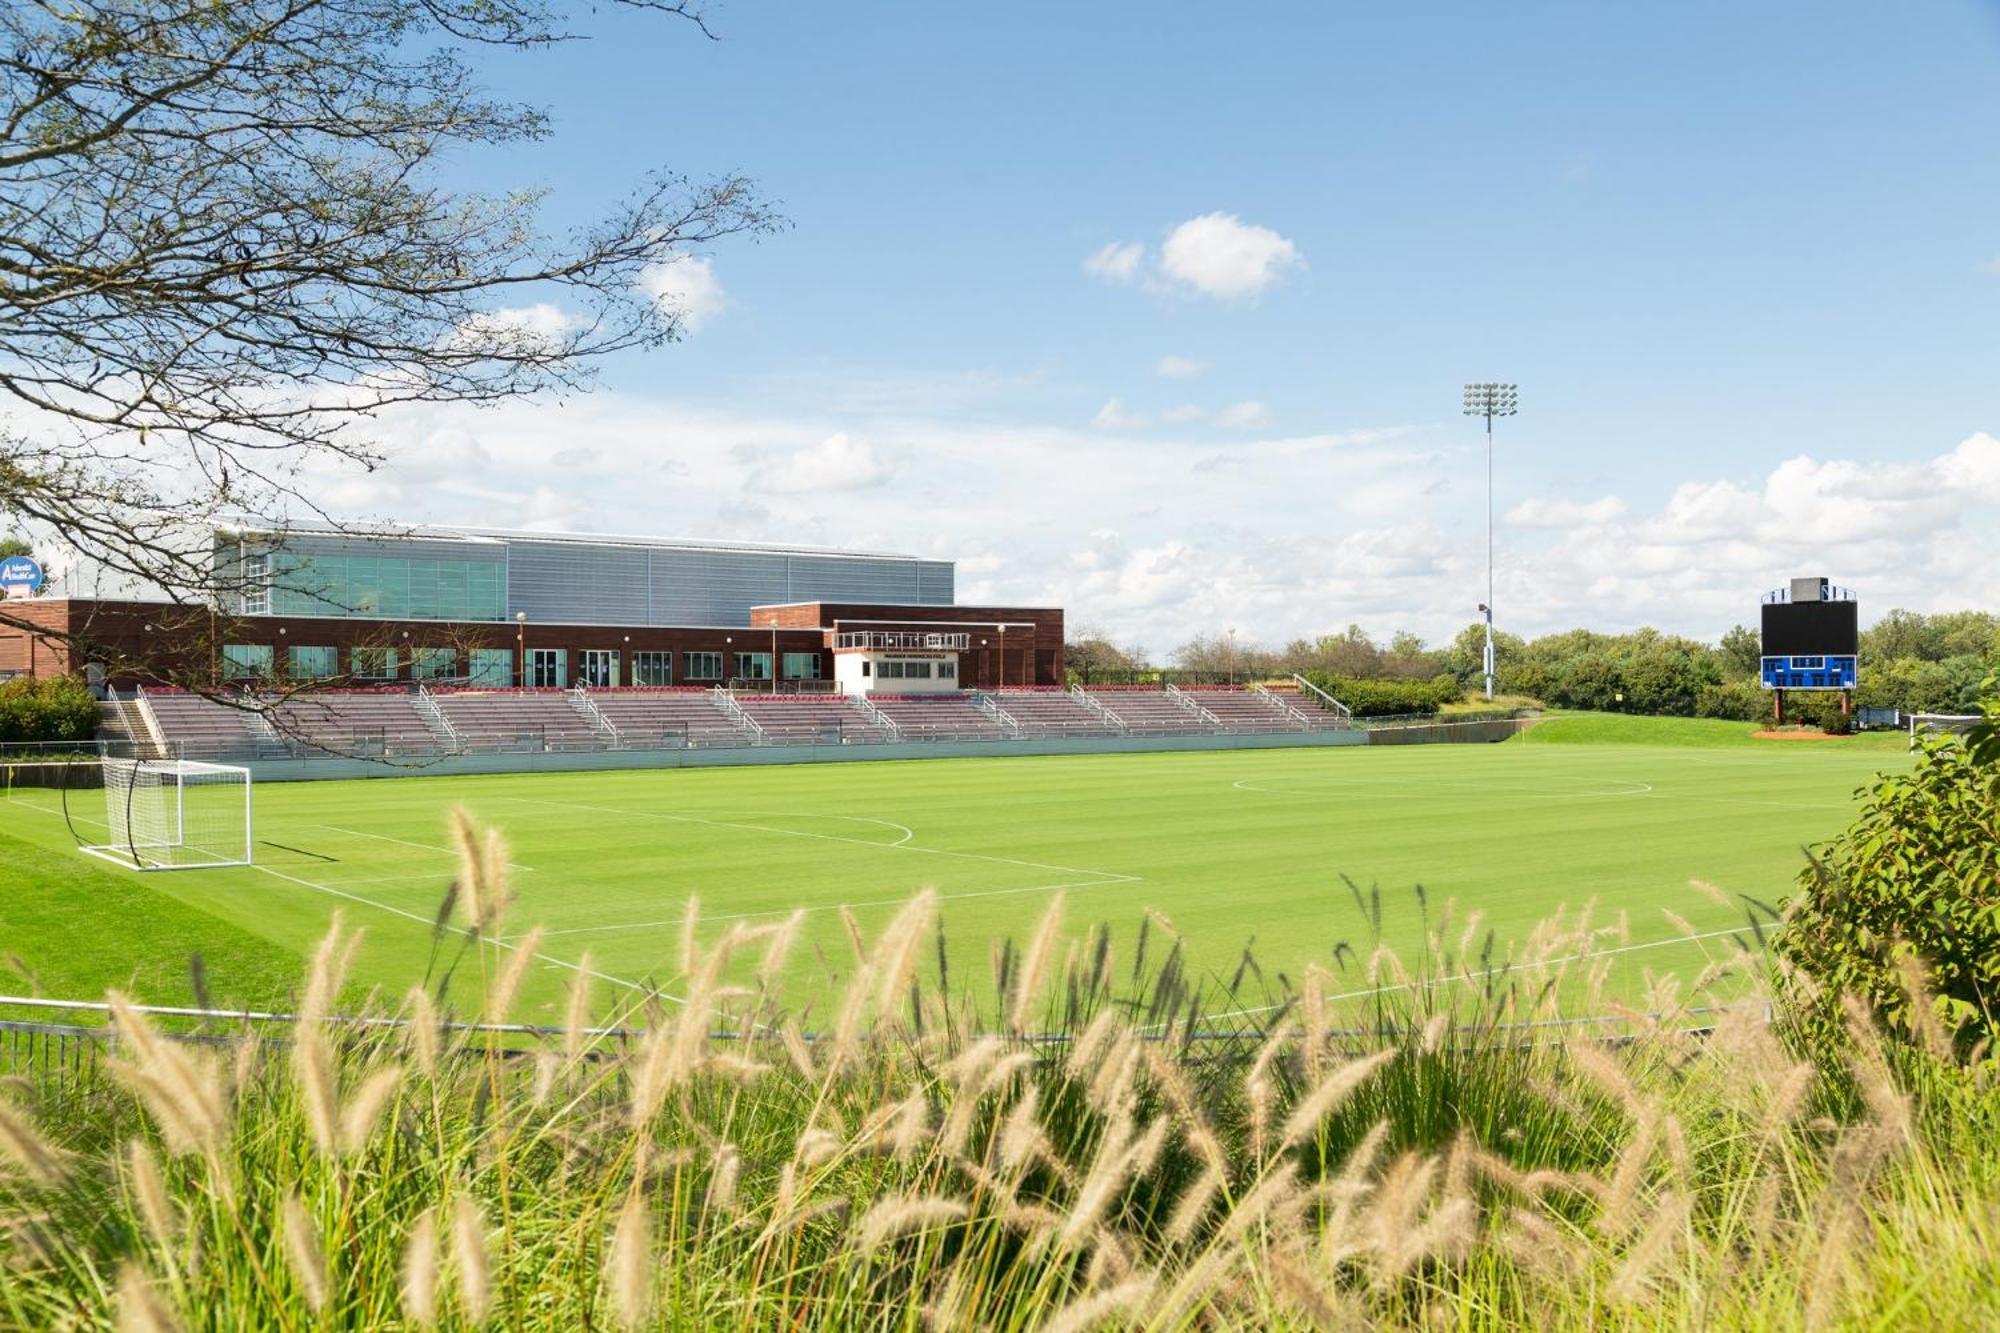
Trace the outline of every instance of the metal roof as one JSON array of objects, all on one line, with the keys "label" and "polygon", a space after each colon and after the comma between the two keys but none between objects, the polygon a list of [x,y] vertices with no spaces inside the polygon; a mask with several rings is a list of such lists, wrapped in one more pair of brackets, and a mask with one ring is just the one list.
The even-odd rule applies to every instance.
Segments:
[{"label": "metal roof", "polygon": [[247,518],[214,522],[217,532],[232,537],[281,537],[289,533],[360,538],[494,543],[537,543],[780,555],[806,555],[878,560],[953,562],[910,554],[797,544],[587,533],[572,533],[432,524],[399,525],[368,522],[287,521],[281,523]]}]

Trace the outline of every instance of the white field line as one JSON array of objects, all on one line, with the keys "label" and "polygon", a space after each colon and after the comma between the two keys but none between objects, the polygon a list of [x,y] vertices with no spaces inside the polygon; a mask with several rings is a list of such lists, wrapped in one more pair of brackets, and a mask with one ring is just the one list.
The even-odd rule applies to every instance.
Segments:
[{"label": "white field line", "polygon": [[[1555,958],[1524,961],[1519,966],[1547,967],[1738,934],[1748,930],[1748,925],[1729,928],[1574,954]],[[1324,997],[1328,1003],[1363,998],[1400,990],[1424,990],[1440,986],[1461,983],[1468,979],[1463,976],[1450,976],[1378,986]],[[1265,1013],[1285,1008],[1286,1004],[1273,1004],[1208,1015],[1204,1019],[1216,1019]]]},{"label": "white field line", "polygon": [[[813,815],[809,817],[854,819],[903,829],[907,837],[891,843],[785,828],[656,812],[518,797],[502,797],[519,803],[574,809],[620,816],[645,818],[840,842],[870,848],[914,852],[1092,876],[1088,879],[942,894],[940,902],[1054,892],[1059,890],[1141,882],[1143,876],[912,845],[913,831],[902,825],[869,817]],[[713,922],[787,917],[794,909],[814,913],[836,910],[901,905],[908,897],[728,914],[702,914],[701,922]],[[684,918],[544,931],[544,938],[582,934],[633,932],[683,924]]]},{"label": "white field line", "polygon": [[[427,844],[370,832],[326,824],[320,824],[315,827],[351,836],[373,839],[418,849],[436,852],[455,857],[458,853],[453,849],[432,844]],[[510,870],[533,871],[532,867],[509,861],[507,865]]]},{"label": "white field line", "polygon": [[[334,887],[281,872],[261,864],[254,864],[252,868],[285,881],[419,923],[428,927],[435,924],[435,918],[412,912]],[[574,972],[580,972],[600,980],[643,993],[656,995],[675,1004],[685,1004],[681,998],[595,969],[584,969],[573,963],[538,950],[534,957],[545,963]],[[517,945],[503,940],[494,940],[498,947],[517,952]]]},{"label": "white field line", "polygon": [[[736,913],[703,913],[699,919],[701,924],[767,918],[787,918],[796,911],[807,915],[833,911],[903,906],[910,901],[909,895],[897,898],[826,904],[799,908],[785,908]],[[943,902],[1052,892],[1065,889],[1098,887],[1127,881],[1107,879],[1088,880],[939,894],[938,901]],[[682,926],[686,920],[683,916],[670,919],[543,931],[544,938],[597,933],[629,932]]]},{"label": "white field line", "polygon": [[688,823],[845,843],[858,846],[988,862],[1076,875],[1097,876],[1104,882],[1138,882],[1145,877],[1084,867],[1068,866],[993,855],[919,846],[906,842],[888,843],[821,833],[658,812],[509,796],[493,798],[528,804],[623,816]]},{"label": "white field line", "polygon": [[1337,777],[1309,776],[1301,780],[1315,784],[1315,788],[1301,789],[1262,786],[1254,779],[1239,779],[1231,784],[1233,788],[1257,793],[1299,797],[1317,797],[1331,794],[1316,787],[1321,784],[1340,786],[1369,786],[1398,785],[1434,790],[1466,791],[1486,795],[1496,794],[1527,799],[1594,799],[1636,797],[1655,793],[1652,784],[1630,781],[1606,780],[1631,790],[1559,791],[1532,791],[1517,787],[1507,787],[1471,782],[1438,782],[1418,777]]}]

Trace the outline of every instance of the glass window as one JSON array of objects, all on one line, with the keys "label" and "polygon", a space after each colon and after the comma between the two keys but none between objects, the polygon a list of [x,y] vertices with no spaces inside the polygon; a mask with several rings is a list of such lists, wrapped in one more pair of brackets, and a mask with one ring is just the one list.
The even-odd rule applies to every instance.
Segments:
[{"label": "glass window", "polygon": [[515,655],[514,650],[502,648],[477,648],[470,651],[467,675],[473,683],[492,686],[510,687],[513,683]]},{"label": "glass window", "polygon": [[289,675],[296,680],[326,679],[338,675],[336,647],[328,646],[303,646],[295,645],[289,648],[288,659]]},{"label": "glass window", "polygon": [[398,651],[394,648],[372,647],[357,647],[352,650],[350,657],[352,674],[356,679],[369,680],[393,679],[398,676],[399,666]]},{"label": "glass window", "polygon": [[719,680],[722,673],[722,654],[713,652],[689,652],[684,655],[684,679],[692,681],[699,680]]},{"label": "glass window", "polygon": [[269,645],[227,644],[222,648],[222,666],[225,679],[267,678],[272,674],[273,648]]},{"label": "glass window", "polygon": [[280,553],[273,559],[274,604],[279,614],[348,616],[357,615],[405,616],[431,620],[496,621],[504,619],[500,569],[497,562],[384,556],[291,556]]},{"label": "glass window", "polygon": [[735,674],[738,678],[756,680],[767,680],[771,678],[772,659],[770,653],[740,652],[736,654],[736,669]]},{"label": "glass window", "polygon": [[268,614],[271,608],[270,589],[270,561],[267,553],[254,553],[246,556],[242,565],[244,585],[241,601],[242,613],[252,615]]},{"label": "glass window", "polygon": [[420,679],[451,679],[459,676],[458,655],[456,648],[442,647],[421,647],[416,649],[413,661],[413,674]]},{"label": "glass window", "polygon": [[632,654],[632,683],[636,685],[662,686],[672,684],[671,653],[662,651],[640,651]]},{"label": "glass window", "polygon": [[787,652],[782,655],[782,670],[785,679],[816,679],[819,675],[819,654],[815,652]]},{"label": "glass window", "polygon": [[579,652],[578,684],[595,688],[609,688],[619,685],[619,652],[615,650],[586,649]]},{"label": "glass window", "polygon": [[936,675],[938,679],[956,680],[956,663],[955,659],[944,659],[936,663]]}]

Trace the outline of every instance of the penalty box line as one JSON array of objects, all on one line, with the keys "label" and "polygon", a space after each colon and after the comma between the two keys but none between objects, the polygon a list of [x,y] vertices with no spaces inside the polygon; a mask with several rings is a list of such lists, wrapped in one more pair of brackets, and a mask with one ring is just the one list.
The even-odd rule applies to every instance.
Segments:
[{"label": "penalty box line", "polygon": [[[1050,892],[1066,889],[1143,882],[1144,876],[1000,856],[920,846],[906,840],[890,843],[830,834],[660,812],[511,796],[496,798],[523,804],[649,819],[844,843],[878,850],[909,852],[1093,877],[1088,879],[939,895],[940,902]],[[681,924],[681,918],[670,920],[544,932],[548,936],[648,929]],[[788,916],[794,908],[700,917],[705,922]],[[899,905],[908,898],[806,907],[806,912]]]},{"label": "penalty box line", "polygon": [[[252,868],[290,883],[416,922],[427,927],[435,927],[435,919],[337,888],[282,872],[265,865],[253,863]],[[675,1004],[686,1004],[681,997],[594,969],[584,969],[577,964],[537,950],[535,958],[542,962],[648,995],[656,995]],[[496,939],[498,947],[518,953],[518,944]]]}]

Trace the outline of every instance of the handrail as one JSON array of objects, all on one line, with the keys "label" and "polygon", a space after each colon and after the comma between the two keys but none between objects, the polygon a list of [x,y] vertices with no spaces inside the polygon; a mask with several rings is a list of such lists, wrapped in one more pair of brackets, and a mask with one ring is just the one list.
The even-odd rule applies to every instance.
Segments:
[{"label": "handrail", "polygon": [[583,716],[598,734],[607,738],[612,749],[623,748],[621,735],[616,726],[605,717],[590,698],[586,689],[581,683],[567,691],[571,706]]},{"label": "handrail", "polygon": [[450,753],[461,754],[465,751],[463,738],[423,682],[419,681],[414,695],[420,716],[442,736]]},{"label": "handrail", "polygon": [[972,697],[976,706],[1007,728],[1014,737],[1021,737],[1025,730],[1019,720],[1015,718],[1001,707],[995,695],[984,691],[974,691]]},{"label": "handrail", "polygon": [[133,703],[137,706],[141,723],[147,734],[146,741],[156,756],[173,757],[164,732],[160,727],[145,694],[143,684],[135,684]]},{"label": "handrail", "polygon": [[1113,727],[1117,734],[1130,734],[1130,725],[1106,706],[1090,696],[1089,692],[1078,686],[1072,686],[1069,693],[1087,708]]},{"label": "handrail", "polygon": [[1276,709],[1284,716],[1297,723],[1301,730],[1312,730],[1312,719],[1300,709],[1282,696],[1270,690],[1261,683],[1252,683],[1248,688],[1250,693],[1254,694]]},{"label": "handrail", "polygon": [[1167,695],[1182,707],[1196,714],[1198,718],[1221,731],[1230,730],[1222,719],[1183,691],[1176,685],[1169,683],[1164,686]]},{"label": "handrail", "polygon": [[1308,690],[1325,702],[1337,715],[1351,724],[1353,717],[1352,710],[1331,695],[1298,673],[1294,673],[1292,679],[1304,690]]},{"label": "handrail", "polygon": [[738,704],[732,693],[719,685],[710,690],[711,701],[751,735],[753,745],[767,743],[767,735],[761,724]]},{"label": "handrail", "polygon": [[864,713],[870,720],[883,727],[888,733],[891,742],[902,740],[902,728],[895,720],[891,718],[869,699],[866,693],[851,696],[859,702]]}]

